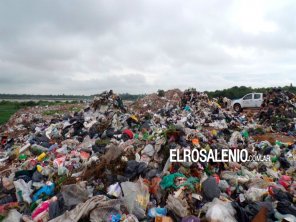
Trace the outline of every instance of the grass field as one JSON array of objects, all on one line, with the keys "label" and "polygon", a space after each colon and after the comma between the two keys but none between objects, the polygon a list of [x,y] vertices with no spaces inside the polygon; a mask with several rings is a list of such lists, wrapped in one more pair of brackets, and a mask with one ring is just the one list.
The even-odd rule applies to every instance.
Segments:
[{"label": "grass field", "polygon": [[[0,125],[6,123],[13,114],[21,108],[29,107],[38,105],[39,106],[49,106],[65,104],[74,104],[78,102],[76,101],[67,102],[57,101],[39,101],[37,102],[33,101],[21,102],[1,101],[0,104]],[[57,112],[58,114],[58,111],[47,111],[50,113],[44,113],[47,115],[54,114],[51,112]]]},{"label": "grass field", "polygon": [[0,125],[8,121],[11,115],[13,115],[19,108],[17,104],[13,103],[9,103],[5,104],[6,103],[2,104],[4,103],[1,104],[0,102]]}]

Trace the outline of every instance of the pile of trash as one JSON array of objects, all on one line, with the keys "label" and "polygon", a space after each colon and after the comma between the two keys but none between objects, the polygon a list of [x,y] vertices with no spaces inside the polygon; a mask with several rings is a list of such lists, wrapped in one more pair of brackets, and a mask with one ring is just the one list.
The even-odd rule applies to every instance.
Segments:
[{"label": "pile of trash", "polygon": [[165,91],[163,96],[156,94],[158,93],[153,93],[144,97],[144,98],[139,99],[131,105],[130,110],[135,112],[138,113],[155,112],[156,112],[160,109],[164,108],[164,107],[168,108],[169,107],[178,105],[180,101],[180,99],[183,93],[178,89],[172,89],[172,90]]},{"label": "pile of trash", "polygon": [[[285,221],[296,221],[296,197],[295,164],[296,144],[294,138],[291,143],[278,141],[274,143],[254,140],[252,136],[256,127],[246,116],[222,109],[215,100],[210,100],[206,94],[191,89],[184,92],[174,90],[167,92],[164,98],[154,94],[141,99],[128,108],[119,97],[111,91],[102,93],[90,104],[75,112],[57,115],[32,121],[30,127],[26,126],[26,130],[15,135],[3,131],[0,135],[0,221],[51,221],[55,222],[70,221],[90,221],[127,222],[147,221],[166,222],[178,221],[187,222],[207,221],[211,222]],[[180,151],[205,149],[209,153],[213,151],[247,149],[250,155],[270,155],[270,161],[224,162],[198,162],[182,161],[176,162],[170,161],[170,152],[173,149]],[[23,124],[22,120],[9,127],[11,129]]]},{"label": "pile of trash", "polygon": [[30,132],[32,127],[36,124],[50,124],[51,121],[55,121],[63,115],[68,115],[73,112],[78,111],[85,106],[82,104],[79,103],[75,104],[65,104],[49,106],[37,106],[24,108],[16,112],[9,120],[6,124],[0,126],[0,133],[5,131],[8,136],[16,139],[20,139],[19,135],[26,135]]},{"label": "pile of trash", "polygon": [[294,133],[296,126],[296,114],[295,110],[296,106],[296,96],[292,93],[278,89],[271,89],[266,95],[260,111],[257,116],[259,123],[265,126],[270,127],[275,131],[279,132],[283,132],[287,133],[291,135],[295,135]]}]

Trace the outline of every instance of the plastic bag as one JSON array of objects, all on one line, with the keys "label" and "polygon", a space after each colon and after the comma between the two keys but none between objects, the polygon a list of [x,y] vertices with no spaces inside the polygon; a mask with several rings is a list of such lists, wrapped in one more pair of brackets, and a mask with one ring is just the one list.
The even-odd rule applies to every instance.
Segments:
[{"label": "plastic bag", "polygon": [[193,216],[188,216],[184,218],[182,218],[182,222],[200,222],[199,218],[196,217],[192,215]]},{"label": "plastic bag", "polygon": [[20,221],[22,214],[21,214],[15,209],[11,209],[8,214],[7,217],[2,221],[5,222],[13,222]]},{"label": "plastic bag", "polygon": [[19,202],[23,201],[22,200],[30,204],[31,204],[32,200],[30,197],[30,196],[33,191],[31,188],[32,186],[32,181],[30,181],[27,183],[22,179],[18,179],[20,180],[14,181],[14,185],[16,189],[16,194],[18,201]]},{"label": "plastic bag", "polygon": [[125,182],[121,183],[122,190],[124,195],[124,198],[123,198],[130,213],[134,214],[138,219],[142,219],[146,216],[145,214],[146,210],[149,200],[150,197],[149,190],[148,186],[144,184],[142,179],[140,178],[138,182],[135,183],[131,182]]},{"label": "plastic bag", "polygon": [[226,203],[216,198],[207,206],[209,207],[206,213],[206,218],[208,221],[223,222],[237,222],[235,218],[236,211],[235,210],[231,205],[230,203]]},{"label": "plastic bag", "polygon": [[70,207],[86,201],[88,199],[88,195],[89,195],[86,189],[86,187],[84,187],[79,184],[72,184],[70,185],[64,185],[62,188],[62,194],[64,199],[65,205]]},{"label": "plastic bag", "polygon": [[218,198],[220,196],[220,192],[221,193],[215,178],[213,177],[208,177],[202,184],[202,192],[203,196],[206,200],[211,201],[215,198]]},{"label": "plastic bag", "polygon": [[279,178],[279,176],[278,172],[277,172],[273,170],[268,168],[266,172],[267,175],[272,177],[273,178]]},{"label": "plastic bag", "polygon": [[184,175],[180,173],[173,173],[175,174],[170,174],[166,176],[164,176],[160,184],[160,185],[162,189],[166,189],[172,187],[176,189],[178,187],[175,184],[175,179],[178,177],[182,177],[186,178],[185,175]]},{"label": "plastic bag", "polygon": [[158,207],[159,208],[154,207],[148,210],[148,216],[154,218],[157,216],[166,216],[167,212],[167,209],[166,208],[162,208]]},{"label": "plastic bag", "polygon": [[238,145],[238,141],[244,141],[244,140],[240,132],[236,131],[231,135],[231,137],[229,141],[229,146],[232,147],[237,147]]},{"label": "plastic bag", "polygon": [[34,200],[32,201],[36,201],[37,200],[43,195],[51,196],[54,195],[55,184],[51,182],[47,182],[47,185],[46,185],[41,188],[34,194],[32,199]]},{"label": "plastic bag", "polygon": [[150,144],[146,145],[145,148],[140,152],[143,154],[145,154],[151,157],[152,156],[153,156],[155,151],[153,146]]},{"label": "plastic bag", "polygon": [[220,189],[222,192],[226,192],[227,190],[228,188],[229,190],[230,186],[227,182],[226,180],[220,180],[219,184],[218,185]]},{"label": "plastic bag", "polygon": [[40,221],[40,219],[44,216],[42,215],[46,214],[49,210],[50,201],[45,201],[41,203],[40,203],[36,209],[32,212],[32,219],[35,221]]},{"label": "plastic bag", "polygon": [[232,171],[223,171],[220,176],[221,179],[227,180],[236,179],[237,175],[237,173]]},{"label": "plastic bag", "polygon": [[172,211],[177,215],[180,217],[183,217],[188,216],[189,212],[188,209],[189,207],[187,202],[185,201],[187,200],[177,198],[172,195],[169,195],[167,200],[166,203],[167,203],[166,208],[167,208]]},{"label": "plastic bag", "polygon": [[245,193],[245,196],[247,200],[252,201],[250,202],[262,201],[264,195],[267,194],[267,189],[262,189],[254,187],[249,188]]},{"label": "plastic bag", "polygon": [[107,189],[108,195],[111,195],[115,197],[118,197],[122,194],[120,186],[118,182],[117,183],[110,185]]}]

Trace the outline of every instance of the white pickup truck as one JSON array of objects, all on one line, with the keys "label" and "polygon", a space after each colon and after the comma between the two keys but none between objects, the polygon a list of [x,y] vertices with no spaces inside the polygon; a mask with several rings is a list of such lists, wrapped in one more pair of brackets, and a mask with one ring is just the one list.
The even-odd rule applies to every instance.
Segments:
[{"label": "white pickup truck", "polygon": [[234,110],[238,112],[240,111],[244,108],[253,108],[260,107],[263,102],[263,93],[250,93],[239,99],[235,100],[232,101],[231,106]]}]

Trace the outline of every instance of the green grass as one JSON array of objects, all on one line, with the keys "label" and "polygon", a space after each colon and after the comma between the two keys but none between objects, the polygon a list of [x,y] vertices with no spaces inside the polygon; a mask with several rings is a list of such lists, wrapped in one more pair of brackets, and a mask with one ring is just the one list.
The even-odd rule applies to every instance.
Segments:
[{"label": "green grass", "polygon": [[3,124],[9,120],[10,116],[14,114],[19,108],[16,104],[11,103],[5,104],[1,104],[0,102],[0,125]]}]

